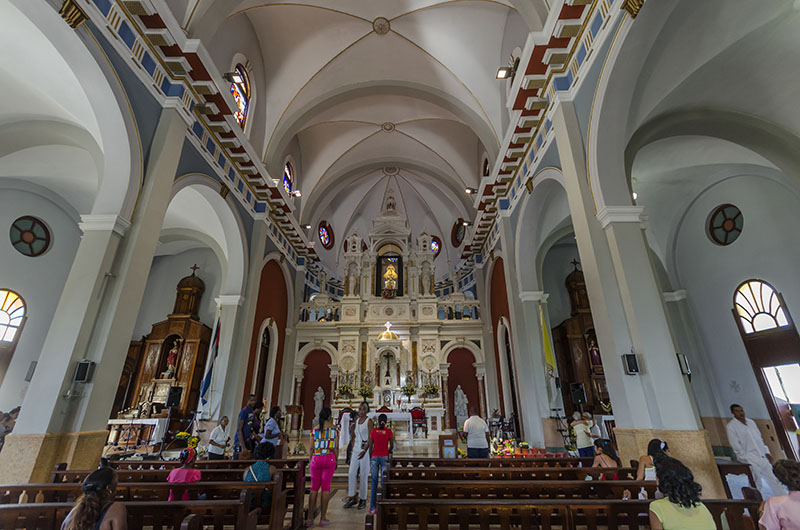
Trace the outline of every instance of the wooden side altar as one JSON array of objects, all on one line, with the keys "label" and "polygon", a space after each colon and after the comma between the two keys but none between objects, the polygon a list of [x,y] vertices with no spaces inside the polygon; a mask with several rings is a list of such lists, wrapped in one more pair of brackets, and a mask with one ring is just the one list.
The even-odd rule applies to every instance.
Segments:
[{"label": "wooden side altar", "polygon": [[172,411],[172,421],[169,430],[176,430],[181,420],[189,418],[197,407],[211,336],[211,328],[199,321],[198,312],[200,302],[204,289],[204,283],[196,274],[197,266],[192,268],[192,274],[181,279],[177,287],[177,293],[173,311],[166,319],[153,325],[151,332],[140,341],[131,342],[118,389],[111,417],[126,420],[156,418],[165,418],[167,414],[165,404],[170,387],[176,386],[183,389],[179,404]]}]

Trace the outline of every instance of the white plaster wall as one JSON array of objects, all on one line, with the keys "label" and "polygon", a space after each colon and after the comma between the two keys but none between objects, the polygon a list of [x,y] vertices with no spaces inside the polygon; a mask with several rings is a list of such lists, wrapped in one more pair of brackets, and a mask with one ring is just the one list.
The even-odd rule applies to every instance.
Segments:
[{"label": "white plaster wall", "polygon": [[[752,278],[765,279],[782,292],[789,310],[800,316],[800,284],[797,280],[797,264],[800,260],[800,236],[795,228],[800,218],[800,199],[789,187],[768,178],[748,175],[729,179],[711,188],[691,205],[677,234],[674,256],[680,287],[686,289],[699,332],[709,357],[712,384],[716,385],[720,401],[719,410],[726,411],[731,402],[742,404],[752,418],[768,419],[768,414],[731,312],[733,292],[742,281]],[[744,229],[740,238],[732,245],[720,248],[706,237],[705,224],[708,216],[715,207],[727,202],[737,205],[744,214]]]},{"label": "white plaster wall", "polygon": [[153,324],[165,320],[174,307],[177,285],[180,279],[191,273],[190,267],[196,263],[199,268],[196,274],[205,284],[205,291],[201,300],[199,318],[205,324],[212,328],[216,315],[216,304],[214,300],[219,294],[220,287],[221,269],[219,262],[213,251],[207,248],[197,248],[184,251],[174,255],[158,256],[154,258],[148,278],[145,292],[132,339],[137,340],[150,332]]},{"label": "white plaster wall", "polygon": [[570,262],[574,259],[579,259],[577,245],[568,243],[559,243],[551,248],[545,258],[542,269],[543,290],[550,295],[547,302],[550,321],[553,326],[557,326],[566,319],[570,317],[571,305],[565,283],[565,278],[575,269]]},{"label": "white plaster wall", "polygon": [[[0,189],[0,288],[8,288],[19,293],[26,301],[28,318],[0,390],[0,410],[6,411],[21,403],[28,386],[24,379],[31,362],[37,360],[50,325],[77,250],[81,234],[75,219],[54,203],[49,200],[30,192],[7,189]],[[50,230],[52,241],[50,249],[43,255],[33,258],[22,255],[11,246],[8,229],[14,220],[25,215],[31,215],[44,221]],[[39,365],[38,370],[47,368]]]}]

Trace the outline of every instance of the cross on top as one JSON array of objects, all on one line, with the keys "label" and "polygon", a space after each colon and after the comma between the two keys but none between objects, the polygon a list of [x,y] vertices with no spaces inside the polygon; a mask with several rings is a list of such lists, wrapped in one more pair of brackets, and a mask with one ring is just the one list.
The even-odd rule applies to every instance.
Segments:
[{"label": "cross on top", "polygon": [[195,263],[190,269],[192,270],[192,274],[194,275],[197,269],[198,271],[199,269],[199,268]]},{"label": "cross on top", "polygon": [[576,259],[573,259],[570,263],[573,265],[576,270],[578,269],[578,265],[581,263]]},{"label": "cross on top", "polygon": [[388,321],[387,321],[384,326],[385,326],[386,330],[387,333],[391,332],[391,330],[392,324]]}]

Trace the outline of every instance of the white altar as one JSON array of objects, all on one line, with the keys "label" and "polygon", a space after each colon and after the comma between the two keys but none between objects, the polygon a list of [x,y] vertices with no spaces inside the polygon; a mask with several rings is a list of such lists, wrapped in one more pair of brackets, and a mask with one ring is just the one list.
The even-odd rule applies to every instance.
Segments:
[{"label": "white altar", "polygon": [[[369,418],[373,419],[374,427],[377,428],[377,417],[381,414],[386,414],[388,420],[392,422],[406,422],[408,426],[409,437],[408,441],[409,445],[414,445],[414,438],[412,417],[410,413],[406,412],[393,412],[389,413],[371,412],[367,414]],[[346,413],[342,418],[340,429],[341,436],[340,449],[343,447],[346,448],[350,440],[350,416]],[[396,430],[393,431],[396,436]],[[397,437],[394,442],[397,443]]]}]

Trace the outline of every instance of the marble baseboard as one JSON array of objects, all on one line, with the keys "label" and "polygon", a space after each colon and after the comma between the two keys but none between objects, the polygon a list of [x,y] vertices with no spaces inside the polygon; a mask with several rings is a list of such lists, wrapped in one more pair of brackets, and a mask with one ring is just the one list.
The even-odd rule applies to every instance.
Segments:
[{"label": "marble baseboard", "polygon": [[49,482],[54,466],[59,463],[66,462],[69,469],[92,469],[97,467],[108,436],[108,430],[68,433],[12,434],[7,436],[3,449],[0,453],[0,483],[38,483]]}]

